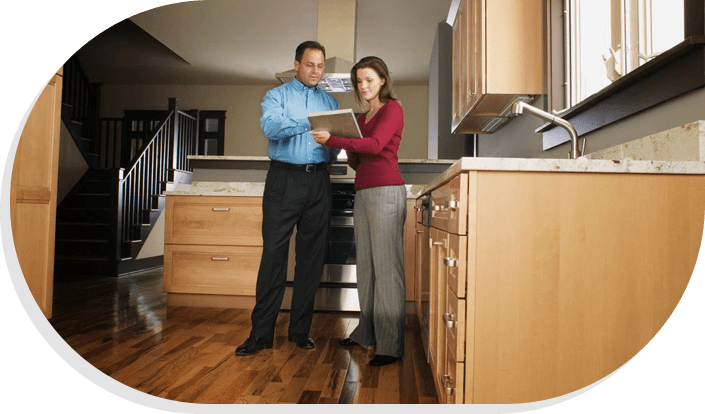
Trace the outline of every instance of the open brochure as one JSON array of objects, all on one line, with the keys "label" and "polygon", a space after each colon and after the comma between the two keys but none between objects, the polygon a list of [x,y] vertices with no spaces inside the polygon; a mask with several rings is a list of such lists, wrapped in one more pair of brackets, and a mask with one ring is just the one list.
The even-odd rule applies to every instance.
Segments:
[{"label": "open brochure", "polygon": [[308,118],[311,124],[312,130],[321,130],[326,131],[333,135],[344,137],[358,138],[362,136],[352,108],[345,109],[328,111],[314,112],[309,113]]}]

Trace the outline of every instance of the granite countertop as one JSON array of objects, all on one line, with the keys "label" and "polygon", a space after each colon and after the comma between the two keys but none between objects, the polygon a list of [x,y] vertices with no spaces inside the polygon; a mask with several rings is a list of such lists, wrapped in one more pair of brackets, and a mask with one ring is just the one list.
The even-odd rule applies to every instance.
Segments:
[{"label": "granite countertop", "polygon": [[594,173],[608,173],[673,174],[705,175],[705,163],[697,161],[666,161],[634,160],[630,158],[619,160],[612,160],[590,159],[583,157],[574,160],[568,159],[532,159],[510,158],[484,158],[462,157],[425,187],[424,193],[448,181],[462,171],[505,171],[528,172],[552,172],[575,173],[581,172]]},{"label": "granite countertop", "polygon": [[[168,195],[205,196],[223,196],[262,197],[264,189],[264,183],[250,182],[195,182],[191,184],[178,184],[174,190],[166,193]],[[412,185],[406,184],[407,194],[407,198],[411,199],[415,199],[422,194],[424,186],[420,185]]]},{"label": "granite countertop", "polygon": [[[240,156],[220,155],[216,156],[200,155],[190,155],[186,158],[190,160],[213,161],[244,161],[269,162],[270,158],[266,156]],[[399,164],[451,164],[457,160],[439,159],[398,159]]]}]

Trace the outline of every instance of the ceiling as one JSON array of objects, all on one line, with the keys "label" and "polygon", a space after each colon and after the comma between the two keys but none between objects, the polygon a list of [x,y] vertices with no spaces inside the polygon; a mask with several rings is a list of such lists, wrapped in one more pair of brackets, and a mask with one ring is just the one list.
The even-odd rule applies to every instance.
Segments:
[{"label": "ceiling", "polygon": [[[134,16],[109,28],[84,45],[76,54],[92,82],[109,84],[277,84],[274,73],[292,69],[296,45],[305,40],[318,40],[325,46],[325,39],[317,39],[317,16],[318,0],[205,0],[181,2],[153,9]],[[446,21],[452,0],[357,0],[355,26],[355,60],[371,55],[379,56],[387,63],[396,84],[405,85],[427,84],[430,58],[438,23]]]}]

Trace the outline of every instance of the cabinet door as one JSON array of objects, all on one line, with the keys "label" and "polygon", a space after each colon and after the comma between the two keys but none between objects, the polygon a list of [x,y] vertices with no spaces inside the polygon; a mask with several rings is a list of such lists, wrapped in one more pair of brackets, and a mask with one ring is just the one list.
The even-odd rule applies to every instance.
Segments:
[{"label": "cabinet door", "polygon": [[19,263],[26,281],[33,296],[39,307],[47,318],[51,318],[52,314],[54,255],[59,143],[62,76],[56,74],[38,98],[27,120],[19,141],[13,165],[11,180],[11,199],[10,206],[12,233]]},{"label": "cabinet door", "polygon": [[433,373],[439,400],[440,403],[445,403],[444,381],[443,376],[445,372],[446,354],[446,330],[443,316],[446,312],[447,290],[447,268],[443,263],[444,258],[447,257],[448,233],[432,227],[431,232],[431,255],[430,259],[431,265],[431,296],[430,327],[430,342],[429,351],[431,362],[431,369]]},{"label": "cabinet door", "polygon": [[466,31],[467,22],[466,7],[470,0],[461,0],[458,9],[453,26],[453,99],[452,104],[453,120],[460,119],[467,111],[466,103],[467,103],[466,97],[468,93],[467,80],[467,43],[468,37]]},{"label": "cabinet door", "polygon": [[467,28],[468,39],[467,44],[467,56],[469,61],[467,66],[468,86],[469,91],[468,98],[469,99],[468,106],[471,107],[478,101],[481,95],[485,93],[485,43],[485,19],[484,21],[485,0],[469,0],[467,10],[468,27]]},{"label": "cabinet door", "polygon": [[429,274],[430,270],[429,257],[430,249],[429,245],[430,229],[421,223],[417,223],[415,231],[416,239],[415,245],[416,249],[415,254],[415,285],[416,289],[415,298],[417,314],[419,321],[422,341],[428,362],[429,342],[428,338],[429,332],[430,291],[430,283]]}]

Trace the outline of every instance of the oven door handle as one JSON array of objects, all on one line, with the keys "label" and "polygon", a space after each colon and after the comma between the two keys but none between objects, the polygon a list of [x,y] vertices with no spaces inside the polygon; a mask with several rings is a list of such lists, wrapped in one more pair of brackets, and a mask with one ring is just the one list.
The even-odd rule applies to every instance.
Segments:
[{"label": "oven door handle", "polygon": [[342,216],[332,216],[330,220],[330,226],[343,227],[353,227],[354,225],[354,218],[352,217],[346,216],[348,217]]}]

